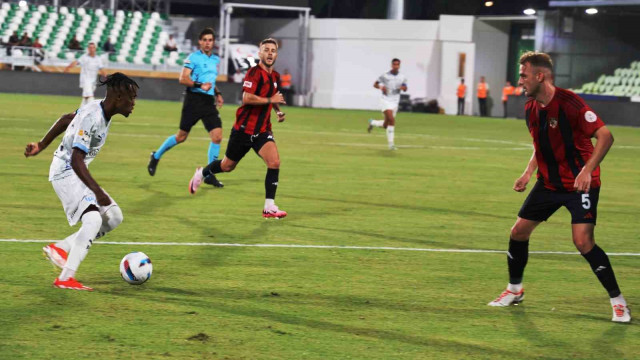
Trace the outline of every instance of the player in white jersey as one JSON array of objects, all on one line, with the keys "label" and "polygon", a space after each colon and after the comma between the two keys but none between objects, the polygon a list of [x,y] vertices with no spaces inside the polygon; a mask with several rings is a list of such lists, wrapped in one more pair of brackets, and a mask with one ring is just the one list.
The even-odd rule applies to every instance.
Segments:
[{"label": "player in white jersey", "polygon": [[54,287],[78,290],[93,290],[75,280],[75,273],[88,252],[94,240],[117,227],[123,220],[122,212],[116,203],[97,183],[88,170],[88,166],[98,154],[105,143],[111,123],[112,116],[119,114],[128,117],[133,110],[138,87],[137,83],[121,73],[114,73],[100,83],[107,86],[106,99],[93,101],[83,106],[74,113],[63,115],[49,130],[41,141],[27,144],[24,155],[28,157],[36,155],[46,148],[57,136],[65,132],[63,139],[56,150],[50,167],[49,180],[62,203],[69,225],[73,226],[79,221],[83,222],[80,229],[62,241],[44,246],[43,251],[51,262],[62,269],[60,276],[54,280]]},{"label": "player in white jersey", "polygon": [[397,113],[399,104],[401,91],[407,91],[407,79],[403,74],[399,73],[400,63],[400,59],[394,58],[392,61],[392,67],[390,71],[383,74],[378,78],[374,84],[374,88],[380,89],[382,94],[381,99],[381,109],[384,116],[384,120],[369,120],[368,133],[375,127],[381,127],[386,129],[389,148],[391,151],[396,149],[394,141],[395,117]]},{"label": "player in white jersey", "polygon": [[82,94],[83,100],[81,105],[84,105],[94,100],[94,92],[96,88],[98,74],[106,76],[102,59],[96,53],[96,44],[92,42],[88,44],[88,53],[84,54],[77,60],[75,60],[64,69],[64,72],[68,72],[72,68],[77,65],[81,67],[79,88],[82,88]]}]

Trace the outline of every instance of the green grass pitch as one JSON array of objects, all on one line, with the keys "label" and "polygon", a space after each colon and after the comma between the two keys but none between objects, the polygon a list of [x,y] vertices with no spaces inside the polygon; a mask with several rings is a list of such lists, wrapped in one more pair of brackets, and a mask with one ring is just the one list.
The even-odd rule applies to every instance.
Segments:
[{"label": "green grass pitch", "polygon": [[[76,276],[97,291],[87,293],[55,289],[50,286],[57,274],[41,255],[42,243],[0,243],[0,359],[342,359],[632,359],[640,354],[640,326],[612,323],[608,297],[580,255],[531,254],[525,276],[526,301],[518,307],[495,309],[485,305],[502,291],[507,282],[506,255],[499,253],[465,253],[348,249],[108,245],[97,241]],[[510,190],[531,156],[531,141],[523,121],[399,113],[396,129],[397,152],[387,151],[384,131],[366,132],[367,119],[381,116],[378,112],[286,108],[287,122],[273,124],[282,162],[276,203],[290,215],[282,220],[262,220],[265,165],[250,152],[233,173],[219,175],[225,189],[204,188],[193,197],[186,190],[195,167],[207,163],[208,136],[200,123],[194,127],[188,140],[164,155],[154,178],[145,172],[149,153],[177,130],[181,103],[139,100],[130,118],[115,117],[105,147],[89,168],[98,182],[116,199],[124,213],[124,223],[102,240],[117,242],[203,243],[323,245],[445,249],[506,249],[509,230],[526,195]],[[0,98],[0,239],[62,239],[75,230],[68,226],[59,201],[47,179],[52,154],[59,139],[37,157],[25,159],[22,154],[26,142],[39,140],[59,115],[76,109],[81,98],[3,94]],[[639,253],[640,175],[640,128],[610,127],[617,141],[604,162],[596,240],[606,252]],[[532,235],[531,251],[575,251],[570,238],[569,213],[563,208]],[[640,304],[639,256],[611,256],[612,264],[632,311]],[[127,285],[119,276],[119,260],[129,251],[143,251],[153,259],[154,275],[142,286]],[[226,138],[234,120],[235,105],[225,105],[221,111]]]}]

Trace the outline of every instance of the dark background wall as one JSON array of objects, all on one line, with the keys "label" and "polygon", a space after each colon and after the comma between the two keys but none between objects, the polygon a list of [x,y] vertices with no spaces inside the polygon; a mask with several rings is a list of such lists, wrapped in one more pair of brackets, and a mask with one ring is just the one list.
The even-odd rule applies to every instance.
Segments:
[{"label": "dark background wall", "polygon": [[[640,103],[617,101],[613,96],[610,100],[598,100],[587,98],[585,100],[588,104],[602,119],[607,125],[618,125],[640,127]],[[524,119],[525,116],[524,109],[525,104],[528,98],[525,96],[509,96],[507,104],[507,116],[514,118]]]},{"label": "dark background wall", "polygon": [[545,11],[540,13],[536,31],[536,49],[550,54],[555,62],[555,81],[558,86],[565,88],[578,87],[587,82],[595,81],[599,75],[604,74],[612,75],[615,69],[621,67],[628,67],[633,60],[640,60],[640,38],[637,33],[640,28],[640,16],[631,14],[625,15],[624,13],[588,15],[581,9],[576,9]]},{"label": "dark background wall", "polygon": [[[79,86],[79,75],[75,74],[53,73],[38,73],[22,71],[0,71],[0,93],[19,93],[81,96],[81,90]],[[161,79],[133,77],[140,86],[138,98],[144,99],[161,100],[180,101],[186,87],[179,84],[176,75],[176,79]],[[217,83],[216,85],[222,93],[226,103],[239,103],[241,92],[241,84],[225,83]],[[96,97],[102,97],[106,94],[104,87],[98,87],[95,93]]]}]

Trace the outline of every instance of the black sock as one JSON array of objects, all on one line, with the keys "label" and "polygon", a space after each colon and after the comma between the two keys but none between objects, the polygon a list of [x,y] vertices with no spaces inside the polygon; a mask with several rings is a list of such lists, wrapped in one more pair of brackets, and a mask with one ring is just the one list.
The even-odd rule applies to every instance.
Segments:
[{"label": "black sock", "polygon": [[517,241],[513,239],[510,239],[508,252],[507,256],[509,273],[509,283],[514,284],[518,284],[522,283],[524,269],[525,269],[528,259],[528,252],[529,240],[523,241]]},{"label": "black sock", "polygon": [[222,160],[216,160],[209,164],[205,167],[202,169],[202,173],[203,177],[207,177],[207,176],[222,172],[221,165]]},{"label": "black sock", "polygon": [[593,271],[611,298],[619,296],[621,292],[619,288],[612,268],[608,257],[604,251],[597,245],[595,245],[592,250],[583,256],[589,263]]},{"label": "black sock", "polygon": [[266,199],[275,199],[276,192],[278,184],[279,173],[279,169],[272,169],[268,168],[265,179],[265,183]]}]

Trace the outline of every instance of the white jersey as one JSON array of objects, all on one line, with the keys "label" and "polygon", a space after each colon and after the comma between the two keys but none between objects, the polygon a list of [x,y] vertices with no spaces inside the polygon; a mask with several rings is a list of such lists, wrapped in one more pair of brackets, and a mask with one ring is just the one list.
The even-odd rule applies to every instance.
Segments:
[{"label": "white jersey", "polygon": [[388,71],[380,76],[377,80],[378,83],[385,86],[387,89],[387,95],[382,94],[382,100],[386,102],[399,103],[400,98],[401,86],[407,84],[407,79],[404,75],[399,72],[395,75]]},{"label": "white jersey", "polygon": [[99,70],[104,67],[101,57],[97,55],[93,57],[89,56],[88,54],[84,54],[78,59],[78,63],[81,67],[80,78],[80,87],[83,88],[88,84],[95,85],[97,78]]},{"label": "white jersey", "polygon": [[69,125],[60,144],[56,150],[50,168],[49,181],[62,179],[75,174],[71,166],[71,155],[74,147],[80,150],[87,154],[84,161],[87,167],[97,155],[104,144],[108,133],[111,122],[106,120],[101,103],[102,100],[95,100],[83,106],[78,110],[76,115]]}]

